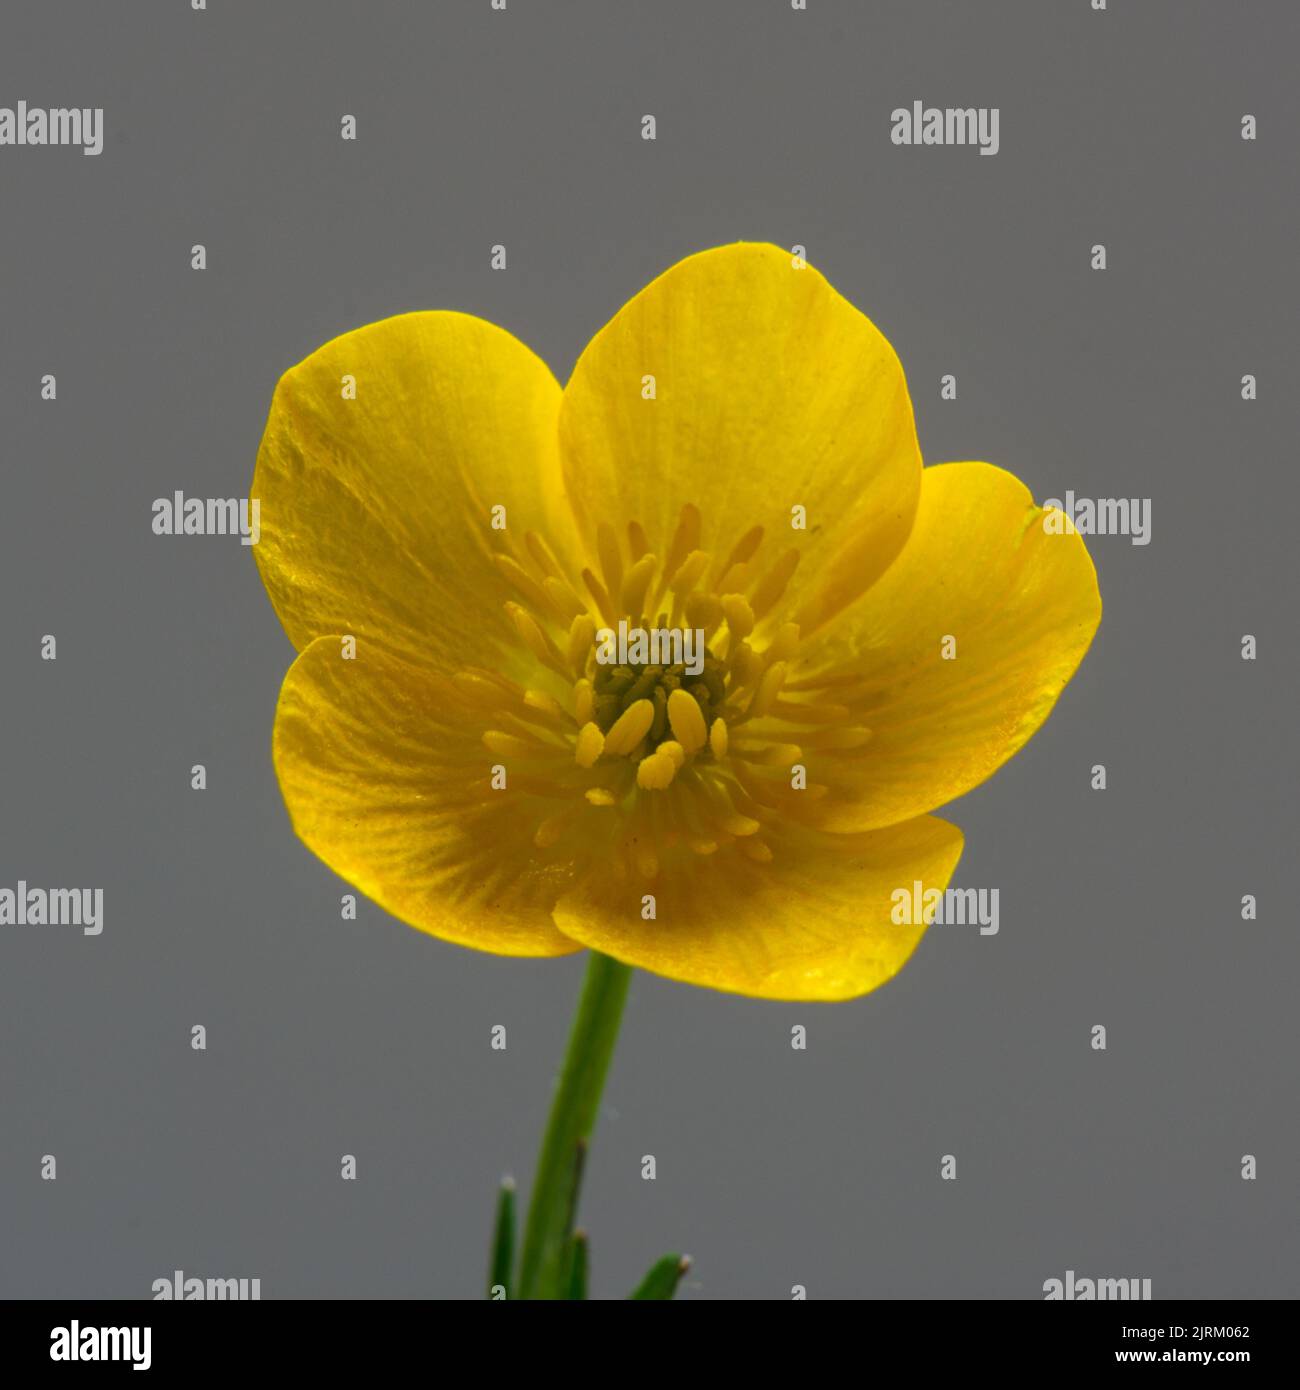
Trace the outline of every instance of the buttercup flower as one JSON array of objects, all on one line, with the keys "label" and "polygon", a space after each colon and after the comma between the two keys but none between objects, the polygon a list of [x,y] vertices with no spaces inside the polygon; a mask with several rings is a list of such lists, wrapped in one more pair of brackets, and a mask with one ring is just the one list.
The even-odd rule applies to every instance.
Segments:
[{"label": "buttercup flower", "polygon": [[[297,834],[336,872],[411,926],[460,944],[509,955],[554,956],[584,948],[679,980],[759,997],[828,1000],[862,995],[896,974],[925,928],[893,920],[896,889],[945,888],[963,847],[959,829],[928,813],[984,781],[1040,727],[1086,651],[1101,616],[1095,570],[1077,533],[1049,534],[1025,486],[987,462],[922,465],[904,373],[886,338],[816,272],[772,245],[738,244],[689,257],[655,280],[595,335],[563,389],[543,362],[503,329],[458,312],[396,316],[334,339],[284,375],[275,393],[250,495],[261,503],[260,573],[298,656],[283,684],[274,729],[274,763]],[[620,621],[627,632],[699,634],[696,660],[616,649]]]}]

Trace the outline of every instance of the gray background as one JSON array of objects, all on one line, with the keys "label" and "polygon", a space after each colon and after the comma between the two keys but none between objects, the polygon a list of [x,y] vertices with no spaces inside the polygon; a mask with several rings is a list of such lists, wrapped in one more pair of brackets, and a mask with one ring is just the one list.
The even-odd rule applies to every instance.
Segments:
[{"label": "gray background", "polygon": [[[1150,496],[1154,541],[1091,540],[1107,610],[1097,642],[1047,727],[1009,767],[948,812],[968,837],[956,883],[1001,889],[1001,934],[936,928],[893,984],[857,1002],[827,1006],[765,1004],[636,976],[583,1201],[597,1295],[620,1296],[665,1248],[695,1255],[686,1297],[953,1297],[1037,1297],[1053,1275],[1150,1276],[1156,1297],[1298,1293],[1295,844],[1295,505],[1297,7],[1288,3],[927,3],[567,3],[241,3],[5,3],[0,45],[0,104],[104,106],[105,152],[0,148],[0,704],[0,884],[102,885],[106,929],[0,928],[0,1294],[143,1297],[167,1273],[262,1277],[264,1296],[478,1296],[496,1180],[506,1170],[527,1181],[583,965],[482,956],[418,935],[364,902],[357,923],[339,921],[341,883],[292,836],[268,757],[274,700],[292,656],[246,549],[231,539],[154,537],[155,496],[244,494],[278,374],[332,335],[401,310],[458,307],[509,327],[565,377],[589,336],[638,288],[685,253],[740,238],[795,244],[889,335],[909,372],[925,459],[988,458],[1016,471],[1038,496]],[[1001,108],[1001,152],[891,146],[890,110],[914,102]],[[1260,660],[1240,661],[1241,633],[1259,636]],[[1242,373],[1259,375],[1260,400],[1241,402]],[[358,1155],[359,1181],[339,1180],[342,1153]],[[1259,921],[1239,920],[1244,892],[1259,895]],[[1089,270],[1092,243],[1107,243],[1110,269]],[[959,400],[939,400],[942,373],[958,375]],[[209,790],[189,789],[192,763],[208,764]],[[342,113],[358,116],[358,142],[339,140]],[[1238,138],[1244,112],[1259,117],[1258,142]],[[488,268],[496,241],[509,246],[508,272]],[[57,402],[38,399],[44,372],[58,375]],[[206,273],[189,269],[192,243],[209,247]],[[190,1050],[191,1024],[209,1028],[208,1052]],[[58,636],[57,662],[38,659],[42,634]],[[958,1181],[939,1180],[942,1154],[958,1156]],[[1090,1050],[1092,1024],[1108,1026],[1109,1051]],[[1258,1155],[1259,1180],[1240,1180],[1242,1154]],[[494,1023],[508,1025],[509,1051],[489,1049]]]}]

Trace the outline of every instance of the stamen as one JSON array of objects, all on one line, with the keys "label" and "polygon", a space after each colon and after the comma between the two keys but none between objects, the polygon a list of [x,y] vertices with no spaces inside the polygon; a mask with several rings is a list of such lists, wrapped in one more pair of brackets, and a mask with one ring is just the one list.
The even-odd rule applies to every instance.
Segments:
[{"label": "stamen", "polygon": [[755,743],[732,741],[730,747],[730,756],[759,764],[791,766],[802,761],[802,750],[800,745],[789,743]]},{"label": "stamen", "polygon": [[638,766],[637,777],[637,785],[648,790],[664,790],[670,785],[676,774],[678,765],[670,755],[661,749],[642,759]]},{"label": "stamen", "polygon": [[599,611],[607,624],[612,627],[616,625],[617,619],[613,604],[607,591],[593,572],[588,568],[583,568],[582,573],[582,578],[592,596],[595,600]]},{"label": "stamen", "polygon": [[704,631],[706,643],[711,640],[724,615],[723,606],[720,600],[714,595],[697,591],[692,593],[685,599],[684,610],[687,627]]},{"label": "stamen", "polygon": [[742,535],[733,548],[719,574],[719,578],[736,566],[746,564],[758,550],[764,535],[764,527],[757,525]]},{"label": "stamen", "polygon": [[562,729],[571,722],[571,718],[554,697],[543,691],[530,689],[525,693],[524,700],[529,709],[547,717],[552,726]]},{"label": "stamen", "polygon": [[714,757],[720,761],[726,757],[728,746],[728,732],[726,722],[719,716],[714,721],[709,732],[709,744]]},{"label": "stamen", "polygon": [[728,567],[715,589],[723,593],[740,593],[747,589],[752,581],[752,573],[751,568],[747,563],[739,562]]},{"label": "stamen", "polygon": [[666,740],[661,743],[656,751],[671,758],[676,768],[680,769],[686,761],[687,754],[682,745],[674,740]]},{"label": "stamen", "polygon": [[800,556],[797,550],[792,549],[785,552],[759,584],[753,596],[752,606],[756,619],[761,620],[771,609],[783,594],[799,562]]},{"label": "stamen", "polygon": [[592,685],[590,681],[584,678],[576,682],[574,688],[574,716],[578,724],[582,726],[592,721],[594,708],[594,699]]},{"label": "stamen", "polygon": [[543,538],[537,532],[530,530],[524,534],[525,543],[534,562],[544,575],[558,578],[563,576],[561,567]]},{"label": "stamen", "polygon": [[703,748],[707,739],[707,730],[699,704],[695,698],[684,690],[678,689],[671,692],[668,699],[668,716],[677,742],[689,753]]},{"label": "stamen", "polygon": [[596,723],[588,722],[580,729],[575,748],[575,761],[581,767],[588,768],[593,767],[606,747],[606,738]]},{"label": "stamen", "polygon": [[543,586],[552,606],[564,621],[571,621],[574,617],[587,612],[587,605],[563,579],[548,575],[543,582]]},{"label": "stamen", "polygon": [[579,613],[572,621],[566,646],[566,656],[569,667],[576,674],[580,676],[585,673],[588,657],[595,639],[596,629],[594,621],[587,612]]},{"label": "stamen", "polygon": [[729,593],[722,596],[720,603],[729,628],[737,639],[745,639],[753,632],[755,617],[752,609],[743,595],[736,593]]},{"label": "stamen", "polygon": [[680,598],[689,592],[699,580],[707,566],[709,557],[705,551],[695,550],[687,556],[671,579],[670,584],[671,591]]},{"label": "stamen", "polygon": [[626,709],[609,730],[604,739],[604,752],[615,756],[629,754],[649,731],[654,715],[654,706],[650,699],[640,699]]},{"label": "stamen", "polygon": [[539,584],[511,557],[498,551],[494,556],[494,560],[499,570],[511,585],[523,596],[534,611],[546,613],[558,613],[547,591]]},{"label": "stamen", "polygon": [[768,668],[762,677],[747,712],[749,718],[761,717],[771,708],[778,696],[785,676],[785,663],[777,663]]},{"label": "stamen", "polygon": [[744,641],[740,641],[729,655],[728,663],[731,671],[733,688],[738,689],[752,685],[758,678],[762,669],[762,662],[752,648]]},{"label": "stamen", "polygon": [[619,596],[622,609],[631,617],[638,617],[642,610],[647,592],[655,569],[655,557],[647,553],[637,561],[629,571],[622,585]]},{"label": "stamen", "polygon": [[[446,712],[492,724],[480,737],[494,760],[509,760],[509,790],[548,810],[533,832],[538,850],[577,861],[599,855],[621,880],[654,879],[679,856],[725,853],[759,866],[781,851],[771,832],[785,822],[818,833],[812,803],[834,792],[833,762],[872,755],[863,711],[902,697],[881,680],[836,668],[805,675],[798,623],[781,619],[791,611],[788,589],[802,552],[786,548],[771,565],[755,561],[765,537],[762,526],[749,527],[729,548],[702,549],[703,522],[697,506],[682,506],[671,539],[630,519],[625,535],[606,521],[595,526],[593,566],[571,572],[537,531],[493,554],[496,569],[520,599],[504,606],[523,647],[563,684],[544,676],[518,684],[494,671],[471,666],[439,681],[433,698]],[[620,665],[597,660],[596,630],[624,619],[631,627],[702,632],[704,649],[699,670],[645,661]],[[496,789],[481,767],[467,770],[462,785],[467,810]],[[792,789],[788,770],[810,753],[820,760],[818,781]],[[776,741],[773,728],[787,728],[799,742]],[[599,828],[597,810],[613,814]]]},{"label": "stamen", "polygon": [[554,643],[527,610],[512,602],[506,602],[505,607],[520,637],[541,663],[560,674],[564,674],[563,659]]},{"label": "stamen", "polygon": [[687,503],[681,509],[678,524],[664,566],[664,577],[666,581],[672,578],[686,556],[698,548],[701,531],[701,514],[693,504]]},{"label": "stamen", "polygon": [[515,696],[502,688],[498,682],[476,672],[460,671],[453,675],[452,681],[459,690],[479,705],[494,708],[506,708],[515,703]]},{"label": "stamen", "polygon": [[540,751],[538,744],[499,730],[487,730],[482,736],[483,743],[492,752],[504,757],[533,757]]},{"label": "stamen", "polygon": [[843,724],[852,716],[849,707],[842,705],[807,703],[800,703],[784,698],[778,698],[768,712],[770,716],[796,725],[812,725]]}]

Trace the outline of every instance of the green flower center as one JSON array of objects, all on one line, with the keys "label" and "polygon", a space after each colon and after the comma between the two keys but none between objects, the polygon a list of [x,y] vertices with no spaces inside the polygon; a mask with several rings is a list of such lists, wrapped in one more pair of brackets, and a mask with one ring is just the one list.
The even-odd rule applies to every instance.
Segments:
[{"label": "green flower center", "polygon": [[648,698],[654,705],[653,721],[646,737],[651,752],[672,736],[668,714],[668,698],[674,690],[682,689],[699,705],[706,729],[711,727],[713,720],[722,715],[726,694],[726,666],[706,647],[701,672],[692,674],[682,663],[669,666],[649,664],[596,664],[593,682],[593,720],[603,733],[608,733],[620,716],[637,701]]}]

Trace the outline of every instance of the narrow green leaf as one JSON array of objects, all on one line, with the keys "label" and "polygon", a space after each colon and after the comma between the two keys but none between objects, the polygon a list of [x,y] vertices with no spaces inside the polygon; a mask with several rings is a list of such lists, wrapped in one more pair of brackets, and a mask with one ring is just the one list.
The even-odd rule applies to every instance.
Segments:
[{"label": "narrow green leaf", "polygon": [[588,1148],[588,1144],[585,1138],[579,1138],[574,1147],[568,1204],[564,1227],[564,1237],[567,1242],[573,1234],[575,1225]]},{"label": "narrow green leaf", "polygon": [[636,1291],[629,1297],[634,1300],[672,1300],[681,1279],[690,1267],[690,1257],[671,1254],[663,1257],[651,1268]]},{"label": "narrow green leaf", "polygon": [[587,1300],[588,1266],[588,1241],[585,1233],[577,1230],[570,1241],[566,1299],[574,1301]]},{"label": "narrow green leaf", "polygon": [[514,1246],[515,1220],[515,1186],[513,1180],[508,1177],[502,1180],[497,1206],[495,1230],[488,1283],[488,1299],[499,1299],[498,1289],[504,1289],[507,1300],[511,1295],[511,1282]]}]

